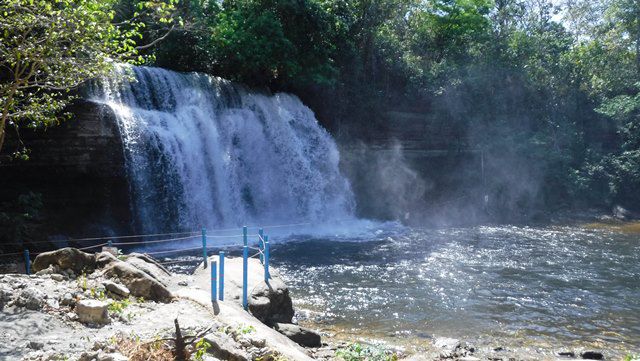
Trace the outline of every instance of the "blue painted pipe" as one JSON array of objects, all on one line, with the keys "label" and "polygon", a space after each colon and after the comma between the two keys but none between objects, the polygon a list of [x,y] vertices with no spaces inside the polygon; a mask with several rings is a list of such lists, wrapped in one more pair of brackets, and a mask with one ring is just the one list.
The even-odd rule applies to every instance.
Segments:
[{"label": "blue painted pipe", "polygon": [[211,298],[212,302],[216,302],[217,300],[217,265],[215,261],[211,263]]},{"label": "blue painted pipe", "polygon": [[[264,252],[264,247],[263,243],[264,237],[264,232],[262,228],[261,227],[258,231],[259,237],[258,248],[262,251]],[[264,264],[264,258],[263,254],[260,254],[259,257],[261,263]]]},{"label": "blue painted pipe", "polygon": [[225,252],[220,250],[219,255],[219,300],[222,301],[224,300],[224,268]]},{"label": "blue painted pipe", "polygon": [[203,268],[207,269],[207,248],[206,233],[206,229],[204,228],[202,228],[202,237],[203,257]]},{"label": "blue painted pipe", "polygon": [[247,235],[248,231],[247,226],[243,226],[243,242],[244,246],[247,246],[248,244]]},{"label": "blue painted pipe", "polygon": [[244,310],[248,310],[248,296],[247,292],[248,284],[247,286],[248,280],[248,247],[246,244],[243,248],[243,289],[242,302]]},{"label": "blue painted pipe", "polygon": [[268,281],[271,277],[270,276],[269,268],[270,250],[270,245],[268,236],[265,236],[265,240],[264,261],[264,272],[265,282],[269,283],[268,282]]}]

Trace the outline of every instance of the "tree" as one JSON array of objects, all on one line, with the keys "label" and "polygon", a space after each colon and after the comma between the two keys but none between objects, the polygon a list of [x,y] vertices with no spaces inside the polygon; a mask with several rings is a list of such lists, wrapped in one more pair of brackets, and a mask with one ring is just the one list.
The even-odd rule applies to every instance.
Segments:
[{"label": "tree", "polygon": [[[116,62],[138,60],[136,41],[140,36],[141,22],[134,21],[114,23],[116,0],[4,0],[0,5],[0,86],[0,151],[4,143],[7,128],[12,127],[19,137],[20,128],[25,126],[31,128],[46,127],[57,124],[61,119],[61,112],[74,97],[72,91],[85,81],[107,73]],[[152,9],[166,20],[173,3],[159,7],[157,1],[140,2],[139,9]],[[26,149],[23,144],[16,154],[27,157]]]}]

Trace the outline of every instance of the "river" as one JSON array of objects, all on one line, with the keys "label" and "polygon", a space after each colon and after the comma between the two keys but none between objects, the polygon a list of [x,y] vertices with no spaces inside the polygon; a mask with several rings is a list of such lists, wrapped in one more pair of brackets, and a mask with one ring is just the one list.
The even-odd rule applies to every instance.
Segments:
[{"label": "river", "polygon": [[466,228],[426,229],[382,226],[370,239],[337,237],[293,237],[273,249],[273,260],[292,290],[301,323],[320,328],[342,338],[383,342],[418,350],[432,337],[455,337],[490,347],[507,347],[528,352],[532,349],[550,355],[560,350],[576,348],[595,348],[607,350],[615,358],[640,349],[640,241],[638,235],[607,229],[595,229],[578,226],[481,226]]}]

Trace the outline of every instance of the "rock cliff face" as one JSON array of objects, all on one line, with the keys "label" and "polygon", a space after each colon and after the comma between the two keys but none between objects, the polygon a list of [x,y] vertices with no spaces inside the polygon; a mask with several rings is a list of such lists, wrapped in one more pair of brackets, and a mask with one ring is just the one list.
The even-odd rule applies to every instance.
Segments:
[{"label": "rock cliff face", "polygon": [[369,218],[396,219],[408,224],[431,225],[443,225],[457,223],[474,223],[484,220],[486,215],[483,211],[482,153],[474,149],[469,149],[466,143],[467,132],[449,123],[447,119],[434,118],[431,114],[393,111],[385,114],[385,129],[380,131],[366,143],[355,143],[349,139],[339,141],[343,168],[350,180],[357,199],[358,211],[361,216]]},{"label": "rock cliff face", "polygon": [[75,236],[102,235],[112,232],[119,233],[128,230],[129,202],[123,152],[117,125],[110,109],[106,106],[87,101],[78,101],[68,109],[75,116],[58,126],[43,130],[22,130],[22,139],[31,151],[29,161],[11,160],[9,156],[16,148],[16,139],[10,128],[8,132],[8,139],[0,157],[0,202],[14,202],[19,195],[34,192],[42,195],[43,211],[36,220],[38,227],[28,227],[33,230],[24,237],[31,241],[57,235]]}]

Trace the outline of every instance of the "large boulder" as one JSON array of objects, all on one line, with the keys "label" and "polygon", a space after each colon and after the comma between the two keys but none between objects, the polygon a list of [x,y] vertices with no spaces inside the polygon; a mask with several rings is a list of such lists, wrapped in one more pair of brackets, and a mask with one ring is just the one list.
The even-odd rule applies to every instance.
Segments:
[{"label": "large boulder", "polygon": [[95,257],[91,254],[83,252],[75,248],[68,247],[53,251],[41,253],[35,259],[32,265],[33,272],[37,272],[46,269],[52,265],[57,266],[63,270],[70,269],[78,274],[84,271],[90,271],[94,270],[96,266]]},{"label": "large boulder", "polygon": [[315,331],[298,325],[292,324],[281,323],[277,323],[273,326],[277,331],[288,337],[288,338],[302,346],[307,347],[318,347],[322,346],[321,339],[321,335]]},{"label": "large boulder", "polygon": [[104,275],[110,277],[116,277],[128,288],[131,294],[137,297],[144,297],[145,299],[163,302],[170,302],[173,297],[172,293],[161,283],[145,272],[128,263],[121,261],[117,261],[109,264],[104,270]]},{"label": "large boulder", "polygon": [[170,283],[171,274],[159,264],[154,260],[144,255],[134,253],[126,258],[126,262],[143,271],[153,278],[157,281],[166,286]]},{"label": "large boulder", "polygon": [[248,302],[249,309],[253,316],[268,325],[273,325],[277,323],[291,323],[294,315],[294,311],[292,301],[287,286],[280,278],[274,277],[268,283],[262,283],[257,285],[252,292]]}]

